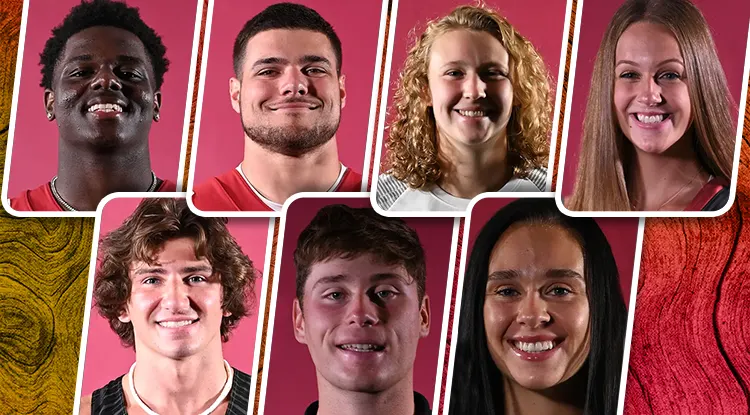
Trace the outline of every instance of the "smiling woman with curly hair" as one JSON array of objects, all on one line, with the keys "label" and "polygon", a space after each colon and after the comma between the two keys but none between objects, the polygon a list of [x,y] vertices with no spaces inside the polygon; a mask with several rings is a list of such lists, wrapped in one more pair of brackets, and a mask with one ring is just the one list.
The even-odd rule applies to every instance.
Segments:
[{"label": "smiling woman with curly hair", "polygon": [[435,210],[465,210],[472,197],[488,191],[545,191],[552,113],[551,88],[547,67],[533,45],[515,30],[507,20],[486,6],[459,6],[446,17],[431,21],[408,54],[394,98],[395,120],[391,123],[386,143],[387,153],[383,162],[384,174],[379,178],[377,186],[377,202],[383,209],[416,211]]}]

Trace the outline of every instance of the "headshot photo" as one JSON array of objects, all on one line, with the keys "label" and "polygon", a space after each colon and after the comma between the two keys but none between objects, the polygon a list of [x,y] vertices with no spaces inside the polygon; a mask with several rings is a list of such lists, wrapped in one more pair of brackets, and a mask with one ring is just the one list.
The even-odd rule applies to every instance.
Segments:
[{"label": "headshot photo", "polygon": [[270,220],[258,218],[202,218],[190,211],[184,198],[150,197],[113,198],[103,206],[100,220],[98,251],[90,266],[96,270],[88,288],[92,307],[86,312],[88,325],[83,328],[85,346],[81,352],[79,370],[79,414],[153,413],[206,413],[246,414],[254,379],[252,372],[261,294],[265,289],[264,277]]},{"label": "headshot photo", "polygon": [[[382,0],[347,1],[343,0],[302,0],[298,3],[283,3],[271,0],[249,2],[238,0],[215,0],[207,35],[210,34],[196,116],[197,122],[188,192],[192,205],[200,212],[246,211],[261,212],[258,216],[278,216],[282,206],[289,197],[300,192],[362,192],[365,155],[370,152],[371,133],[368,129],[376,70],[376,60],[379,56],[378,41]],[[352,19],[354,15],[368,17]]]},{"label": "headshot photo", "polygon": [[10,125],[2,204],[12,214],[23,216],[51,216],[94,216],[99,202],[111,192],[166,192],[181,191],[181,148],[185,122],[191,60],[198,1],[167,0],[156,2],[141,0],[28,0],[25,31],[21,33],[22,59],[16,73],[17,88],[14,97],[14,123]]},{"label": "headshot photo", "polygon": [[750,2],[691,0],[627,0],[606,2],[587,2],[581,11],[575,71],[569,77],[574,84],[568,97],[570,110],[566,115],[567,136],[561,142],[561,170],[558,177],[559,203],[570,211],[625,212],[635,215],[704,215],[698,212],[719,211],[730,203],[732,173],[736,157],[738,108],[747,80],[742,79],[745,66]]},{"label": "headshot photo", "polygon": [[268,339],[271,348],[264,366],[264,394],[261,398],[261,413],[271,414],[282,413],[316,414],[335,413],[401,415],[432,414],[436,386],[439,395],[438,376],[442,377],[441,340],[448,276],[453,276],[451,247],[458,233],[453,220],[446,218],[387,218],[372,210],[368,197],[357,198],[300,198],[289,204],[282,229],[284,239],[277,262],[279,267],[274,289],[273,331]]},{"label": "headshot photo", "polygon": [[627,312],[639,227],[637,218],[575,218],[566,216],[559,211],[553,198],[523,198],[512,200],[494,197],[479,200],[472,210],[466,255],[467,260],[459,287],[456,320],[453,325],[455,346],[451,385],[446,392],[450,414],[616,414],[626,330]]},{"label": "headshot photo", "polygon": [[485,192],[549,192],[547,173],[562,39],[567,35],[566,13],[568,2],[564,0],[544,1],[496,1],[474,2],[444,0],[426,3],[414,0],[400,0],[390,23],[395,25],[395,39],[391,52],[386,108],[382,133],[382,142],[378,142],[379,170],[374,187],[373,204],[383,211],[406,212],[446,211],[464,215],[471,199]]}]

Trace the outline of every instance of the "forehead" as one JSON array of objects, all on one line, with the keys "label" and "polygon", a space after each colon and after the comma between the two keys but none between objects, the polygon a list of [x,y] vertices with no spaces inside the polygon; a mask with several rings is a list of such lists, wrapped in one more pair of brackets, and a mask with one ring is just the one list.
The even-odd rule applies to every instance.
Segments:
[{"label": "forehead", "polygon": [[487,32],[462,29],[458,29],[449,31],[438,36],[432,44],[430,54],[430,67],[444,64],[448,62],[460,61],[465,63],[478,65],[490,63],[498,63],[507,65],[509,61],[508,51],[499,40]]},{"label": "forehead", "polygon": [[660,62],[664,60],[677,58],[682,60],[682,56],[679,44],[676,38],[668,28],[660,24],[648,22],[638,22],[629,26],[620,37],[617,43],[616,52],[616,60],[631,60],[637,63],[646,62]]},{"label": "forehead", "polygon": [[277,57],[293,61],[307,55],[315,55],[325,57],[335,65],[335,54],[331,43],[326,35],[316,31],[296,29],[273,29],[260,32],[248,40],[246,47],[245,62],[250,64],[259,59]]},{"label": "forehead", "polygon": [[73,58],[85,55],[89,55],[94,59],[112,59],[119,56],[126,56],[138,58],[145,62],[150,62],[148,54],[142,41],[134,34],[124,29],[108,26],[95,26],[80,31],[71,36],[66,42],[64,49],[60,56],[60,61],[64,62]]},{"label": "forehead", "polygon": [[578,242],[569,231],[558,225],[518,224],[508,228],[493,248],[490,259],[490,272],[501,270],[516,270],[528,275],[544,275],[548,269],[570,269],[583,275],[583,255],[582,250]]},{"label": "forehead", "polygon": [[147,264],[142,261],[136,260],[131,263],[131,271],[141,268],[156,265],[163,267],[182,265],[186,263],[197,263],[210,264],[206,258],[196,258],[195,243],[191,238],[184,237],[169,240],[153,252],[153,264]]},{"label": "forehead", "polygon": [[306,291],[321,283],[331,283],[358,286],[365,286],[388,281],[393,282],[399,282],[412,287],[416,290],[416,284],[412,284],[413,280],[402,264],[387,264],[371,254],[363,254],[350,258],[336,257],[326,261],[313,264],[305,284]]}]

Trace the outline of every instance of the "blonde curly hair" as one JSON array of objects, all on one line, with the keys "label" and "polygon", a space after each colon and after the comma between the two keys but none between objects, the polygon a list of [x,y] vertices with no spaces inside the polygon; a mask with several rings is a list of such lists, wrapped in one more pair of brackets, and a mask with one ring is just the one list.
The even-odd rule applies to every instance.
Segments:
[{"label": "blonde curly hair", "polygon": [[513,106],[508,127],[508,153],[512,155],[514,176],[536,167],[546,166],[549,154],[549,142],[552,120],[551,82],[548,70],[539,54],[531,43],[516,31],[508,21],[493,10],[481,3],[476,6],[460,6],[445,17],[428,22],[427,27],[408,53],[394,97],[395,120],[391,123],[386,143],[387,153],[383,162],[384,170],[413,188],[421,189],[431,186],[439,180],[442,174],[438,155],[435,118],[429,100],[428,69],[432,43],[440,36],[447,32],[455,30],[469,30],[486,32],[497,38],[507,50],[510,58],[510,80],[513,87]]}]

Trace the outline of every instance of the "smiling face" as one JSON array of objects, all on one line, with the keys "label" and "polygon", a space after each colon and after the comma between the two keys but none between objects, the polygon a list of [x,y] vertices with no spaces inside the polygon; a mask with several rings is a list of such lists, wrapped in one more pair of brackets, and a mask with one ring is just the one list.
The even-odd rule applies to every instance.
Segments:
[{"label": "smiling face", "polygon": [[45,90],[45,103],[48,113],[53,114],[57,121],[60,138],[75,145],[86,145],[98,148],[113,148],[125,145],[147,145],[151,122],[159,110],[161,95],[156,89],[152,64],[143,44],[136,35],[123,29],[105,26],[96,26],[80,31],[69,38],[54,70],[51,90]]},{"label": "smiling face", "polygon": [[386,265],[369,253],[349,259],[335,258],[312,266],[304,287],[304,312],[296,299],[293,313],[296,340],[307,345],[317,371],[319,384],[325,382],[340,390],[375,393],[406,383],[411,385],[418,340],[429,333],[429,301],[426,296],[419,302],[416,283],[400,265]]},{"label": "smiling face", "polygon": [[223,317],[230,315],[222,310],[222,288],[219,276],[213,274],[211,266],[205,258],[199,259],[195,258],[195,244],[191,238],[178,238],[166,242],[156,256],[155,263],[150,265],[143,262],[132,263],[130,274],[132,286],[130,296],[125,309],[119,317],[120,321],[133,323],[136,351],[147,349],[154,353],[176,359],[193,355],[221,344],[220,326]]},{"label": "smiling face", "polygon": [[341,110],[345,103],[345,92],[343,78],[336,71],[337,60],[330,42],[324,34],[308,30],[274,29],[258,33],[247,42],[241,79],[231,78],[230,83],[230,96],[234,110],[240,114],[246,137],[272,151],[289,155],[303,154],[324,144],[334,137],[339,125]]},{"label": "smiling face", "polygon": [[488,33],[469,30],[453,30],[439,36],[433,43],[431,48],[428,73],[429,93],[437,127],[438,138],[456,144],[471,145],[491,142],[505,138],[505,133],[510,117],[513,98],[513,87],[509,78],[510,64],[508,52],[498,40]]},{"label": "smiling face", "polygon": [[646,22],[639,22],[631,25],[623,33],[617,43],[616,52],[614,98],[614,105],[620,127],[625,135],[638,150],[648,153],[660,154],[668,150],[683,137],[691,122],[691,108],[684,62],[678,42],[672,33],[662,25]]},{"label": "smiling face", "polygon": [[490,355],[505,378],[529,389],[540,390],[549,388],[568,380],[581,368],[588,356],[590,348],[589,319],[589,307],[584,276],[583,255],[579,244],[568,231],[557,225],[541,225],[519,224],[510,227],[501,237],[491,253],[484,306],[484,322]]}]

